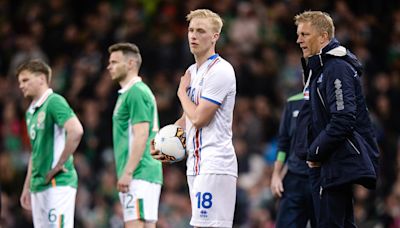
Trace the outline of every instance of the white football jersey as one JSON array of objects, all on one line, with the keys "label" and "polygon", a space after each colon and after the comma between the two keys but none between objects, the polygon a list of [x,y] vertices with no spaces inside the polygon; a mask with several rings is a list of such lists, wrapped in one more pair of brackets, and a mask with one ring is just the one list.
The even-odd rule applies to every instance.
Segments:
[{"label": "white football jersey", "polygon": [[232,123],[236,92],[236,82],[234,69],[231,64],[216,54],[211,57],[197,69],[196,64],[191,65],[188,69],[191,76],[191,81],[188,93],[191,100],[198,106],[200,99],[205,99],[218,105],[219,107],[210,123],[202,128],[196,129],[188,118],[186,118],[186,142],[188,154],[187,163],[187,175],[212,174],[225,174],[232,175],[237,177],[237,160],[232,141]]}]

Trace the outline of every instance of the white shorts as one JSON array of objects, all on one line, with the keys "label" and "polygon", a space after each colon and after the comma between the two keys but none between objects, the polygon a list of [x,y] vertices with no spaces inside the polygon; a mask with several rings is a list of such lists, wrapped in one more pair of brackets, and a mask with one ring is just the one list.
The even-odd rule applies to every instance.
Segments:
[{"label": "white shorts", "polygon": [[125,222],[133,220],[143,220],[147,222],[156,222],[158,219],[158,210],[161,188],[161,184],[152,183],[142,180],[137,180],[133,179],[130,184],[128,193],[119,193],[119,197],[123,208],[124,220]]},{"label": "white shorts", "polygon": [[74,220],[75,204],[76,194],[77,190],[69,186],[56,186],[58,187],[53,187],[40,192],[31,193],[32,214],[33,218],[34,227],[47,227],[54,228],[58,227],[69,228],[74,228]]},{"label": "white shorts", "polygon": [[198,227],[232,227],[233,221],[236,197],[236,186],[237,178],[231,175],[209,174],[202,174],[204,175],[191,176],[187,176],[192,208],[192,217],[190,223],[190,225]]}]

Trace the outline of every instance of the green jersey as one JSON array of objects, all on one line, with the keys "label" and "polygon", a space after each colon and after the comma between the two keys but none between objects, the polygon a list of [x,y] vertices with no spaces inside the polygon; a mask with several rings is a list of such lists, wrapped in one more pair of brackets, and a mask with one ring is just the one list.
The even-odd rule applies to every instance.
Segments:
[{"label": "green jersey", "polygon": [[32,153],[31,157],[32,161],[32,167],[30,187],[30,192],[37,192],[42,191],[53,186],[71,186],[76,188],[78,180],[76,171],[73,164],[73,156],[69,157],[64,166],[69,171],[58,173],[47,185],[45,179],[47,174],[57,163],[64,149],[66,140],[66,133],[63,127],[66,121],[75,115],[65,99],[61,96],[48,89],[37,102],[30,106],[26,113],[26,118],[27,128],[32,148]]},{"label": "green jersey", "polygon": [[149,135],[143,155],[134,172],[132,177],[135,179],[139,179],[154,183],[162,184],[163,179],[162,174],[162,166],[160,161],[153,159],[150,153],[150,145],[151,141],[155,136],[159,128],[157,108],[155,98],[151,90],[146,84],[142,82],[140,77],[136,77],[123,88],[119,90],[119,96],[114,109],[113,116],[113,137],[114,153],[116,164],[117,174],[120,178],[124,171],[132,150],[131,146],[135,138],[132,131],[132,126],[138,123],[145,122],[149,122]]}]

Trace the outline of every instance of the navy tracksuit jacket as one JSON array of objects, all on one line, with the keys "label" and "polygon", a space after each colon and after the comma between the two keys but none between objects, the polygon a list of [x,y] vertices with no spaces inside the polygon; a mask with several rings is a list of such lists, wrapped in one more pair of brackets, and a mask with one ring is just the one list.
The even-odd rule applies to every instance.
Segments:
[{"label": "navy tracksuit jacket", "polygon": [[307,63],[303,60],[304,74],[308,82],[309,99],[303,106],[298,119],[298,130],[303,131],[302,138],[298,137],[296,141],[297,147],[296,153],[301,159],[305,160],[321,162],[321,187],[326,188],[351,183],[357,183],[369,188],[375,188],[378,168],[378,149],[362,90],[360,81],[361,71],[361,65],[354,55],[345,48],[341,46],[337,40],[333,39],[327,46],[323,48],[320,54],[309,57]]}]

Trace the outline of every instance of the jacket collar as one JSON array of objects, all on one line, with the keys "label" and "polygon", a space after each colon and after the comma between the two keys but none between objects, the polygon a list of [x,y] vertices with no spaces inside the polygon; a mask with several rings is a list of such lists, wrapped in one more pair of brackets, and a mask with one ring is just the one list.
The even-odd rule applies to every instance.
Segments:
[{"label": "jacket collar", "polygon": [[360,76],[362,70],[362,66],[358,59],[356,58],[354,54],[344,47],[340,45],[339,41],[337,39],[333,38],[319,53],[313,56],[309,57],[306,61],[302,59],[302,62],[306,62],[307,71],[312,69],[313,74],[322,70],[323,65],[324,65],[328,58],[334,57],[338,57],[341,58],[353,66]]}]

